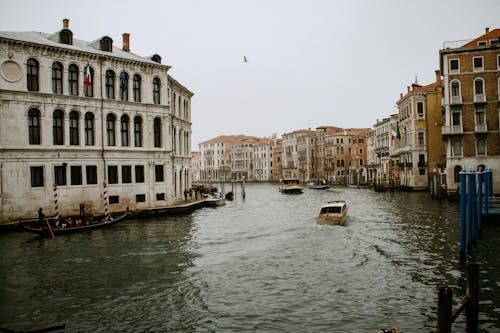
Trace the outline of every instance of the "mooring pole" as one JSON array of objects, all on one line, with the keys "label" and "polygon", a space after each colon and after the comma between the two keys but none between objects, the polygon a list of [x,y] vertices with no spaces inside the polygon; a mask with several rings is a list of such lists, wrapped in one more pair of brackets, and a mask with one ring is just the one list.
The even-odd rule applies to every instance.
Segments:
[{"label": "mooring pole", "polygon": [[243,176],[242,179],[242,198],[245,198],[246,194],[245,196],[245,176]]},{"label": "mooring pole", "polygon": [[473,232],[473,228],[475,216],[474,206],[475,200],[474,196],[475,182],[475,172],[470,169],[466,177],[468,178],[467,183],[467,224],[466,239],[466,243],[467,251],[470,253],[472,250]]},{"label": "mooring pole", "polygon": [[467,210],[466,203],[467,205],[466,188],[466,172],[463,168],[459,173],[460,179],[460,242],[459,249],[461,258],[464,257],[465,253],[466,229],[466,214]]},{"label": "mooring pole", "polygon": [[484,176],[482,171],[478,171],[478,187],[477,199],[478,197],[477,204],[477,232],[479,233],[481,232],[482,222],[482,207],[483,197],[482,199],[483,193],[483,182]]},{"label": "mooring pole", "polygon": [[439,289],[438,302],[438,320],[436,333],[451,333],[451,326],[452,304],[452,292],[451,288],[447,287],[442,287]]},{"label": "mooring pole", "polygon": [[476,263],[470,263],[467,267],[467,298],[468,298],[465,309],[466,319],[466,333],[477,333],[478,329],[479,305],[479,265]]}]

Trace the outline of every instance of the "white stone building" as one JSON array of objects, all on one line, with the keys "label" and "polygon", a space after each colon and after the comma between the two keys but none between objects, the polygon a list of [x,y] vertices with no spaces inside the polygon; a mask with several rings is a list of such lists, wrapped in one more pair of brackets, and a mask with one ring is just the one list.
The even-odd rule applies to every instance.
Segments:
[{"label": "white stone building", "polygon": [[267,138],[263,138],[257,143],[253,147],[253,167],[253,177],[254,181],[263,182],[261,181],[267,182],[272,180],[273,154],[273,141]]},{"label": "white stone building", "polygon": [[90,42],[75,39],[65,19],[63,29],[53,34],[34,32],[0,32],[0,223],[36,216],[38,207],[42,207],[47,215],[55,214],[54,195],[57,191],[59,214],[78,214],[81,204],[85,204],[85,210],[94,213],[103,213],[105,205],[104,186],[109,196],[109,211],[123,211],[128,207],[132,209],[145,209],[166,206],[182,196],[183,187],[190,187],[191,93],[167,74],[170,66],[161,64],[161,56],[142,57],[130,52],[129,34],[123,34],[123,47],[119,48],[113,45],[113,40],[106,36]]}]

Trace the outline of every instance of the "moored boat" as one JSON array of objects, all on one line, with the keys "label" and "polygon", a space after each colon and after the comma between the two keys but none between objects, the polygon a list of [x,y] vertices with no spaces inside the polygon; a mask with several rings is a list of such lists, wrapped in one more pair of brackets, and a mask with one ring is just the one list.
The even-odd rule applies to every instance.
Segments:
[{"label": "moored boat", "polygon": [[299,179],[295,178],[289,178],[285,179],[282,179],[279,187],[279,191],[283,193],[290,194],[299,194],[303,192],[303,187],[300,183]]},{"label": "moored boat", "polygon": [[54,235],[79,232],[113,225],[125,219],[128,214],[128,209],[126,212],[114,215],[111,214],[106,217],[103,216],[95,218],[89,217],[73,217],[57,221],[53,218],[47,218],[44,223],[41,227],[38,221],[28,221],[19,223],[22,228],[28,231],[39,234],[50,235],[53,233]]},{"label": "moored boat", "polygon": [[226,204],[226,199],[221,197],[220,198],[211,196],[209,196],[204,199],[204,205],[208,207],[217,207],[222,206]]},{"label": "moored boat", "polygon": [[347,214],[348,208],[346,201],[342,200],[338,200],[334,201],[331,201],[321,207],[319,214],[317,218],[317,224],[338,225],[343,225]]},{"label": "moored boat", "polygon": [[307,183],[307,187],[311,189],[321,190],[325,190],[331,188],[323,181],[312,181]]}]

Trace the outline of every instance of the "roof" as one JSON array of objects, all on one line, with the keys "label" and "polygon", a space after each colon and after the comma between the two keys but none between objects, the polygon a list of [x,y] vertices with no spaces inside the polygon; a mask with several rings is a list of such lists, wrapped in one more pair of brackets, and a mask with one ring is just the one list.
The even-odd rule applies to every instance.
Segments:
[{"label": "roof", "polygon": [[157,66],[162,66],[170,68],[170,66],[162,65],[154,61],[147,57],[143,57],[130,52],[125,51],[118,47],[113,46],[113,52],[108,52],[99,49],[93,46],[99,44],[95,41],[89,42],[76,39],[73,39],[73,44],[71,45],[58,42],[55,39],[59,32],[52,34],[30,31],[32,32],[22,32],[0,31],[0,38],[27,43],[35,44],[57,48],[71,50],[77,52],[82,52],[92,54],[97,54],[110,57],[114,57],[126,60],[146,63]]},{"label": "roof", "polygon": [[219,143],[228,143],[232,144],[239,143],[246,141],[260,141],[261,139],[256,137],[243,135],[239,134],[241,135],[221,135],[211,139],[205,141],[200,143],[200,144]]},{"label": "roof", "polygon": [[468,48],[477,47],[479,42],[481,41],[485,41],[487,45],[490,45],[489,41],[492,39],[499,38],[500,36],[500,29],[495,29],[493,30],[488,32],[469,42],[462,46],[460,47],[464,48]]}]

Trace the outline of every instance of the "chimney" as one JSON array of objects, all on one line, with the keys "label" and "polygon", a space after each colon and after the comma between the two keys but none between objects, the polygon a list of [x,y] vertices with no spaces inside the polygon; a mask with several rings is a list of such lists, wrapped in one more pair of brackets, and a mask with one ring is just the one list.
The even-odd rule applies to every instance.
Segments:
[{"label": "chimney", "polygon": [[400,93],[400,99],[404,98],[403,97],[403,93]]},{"label": "chimney", "polygon": [[410,86],[407,86],[407,91],[409,94],[410,90]]},{"label": "chimney", "polygon": [[65,19],[67,18],[63,19],[63,29],[68,29],[69,27],[69,19]]},{"label": "chimney", "polygon": [[123,33],[123,45],[122,47],[123,51],[129,52],[130,50],[129,40],[130,34],[128,33]]},{"label": "chimney", "polygon": [[435,78],[436,82],[440,82],[441,78],[440,70],[435,70]]},{"label": "chimney", "polygon": [[491,28],[487,27],[485,29],[485,34],[489,33],[490,29]]}]

